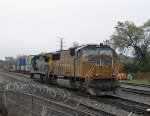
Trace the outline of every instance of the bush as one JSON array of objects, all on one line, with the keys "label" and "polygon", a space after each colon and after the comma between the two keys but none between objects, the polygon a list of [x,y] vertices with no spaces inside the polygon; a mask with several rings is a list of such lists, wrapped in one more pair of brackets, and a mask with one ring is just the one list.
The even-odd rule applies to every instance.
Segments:
[{"label": "bush", "polygon": [[124,64],[124,66],[122,67],[122,71],[128,73],[137,73],[140,69],[140,68],[137,64],[133,63],[128,63]]},{"label": "bush", "polygon": [[150,72],[150,65],[145,65],[143,68],[142,67],[140,71],[146,73],[146,72]]},{"label": "bush", "polygon": [[124,72],[129,73],[133,73],[142,72],[143,73],[150,72],[150,64],[142,66],[138,65],[134,63],[127,63],[123,65],[122,70]]}]

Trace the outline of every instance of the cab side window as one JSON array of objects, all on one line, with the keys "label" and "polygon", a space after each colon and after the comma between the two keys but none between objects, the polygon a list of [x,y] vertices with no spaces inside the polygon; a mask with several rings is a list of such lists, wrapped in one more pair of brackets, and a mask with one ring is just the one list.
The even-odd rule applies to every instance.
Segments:
[{"label": "cab side window", "polygon": [[77,53],[77,57],[81,57],[82,55],[82,50],[79,50]]}]

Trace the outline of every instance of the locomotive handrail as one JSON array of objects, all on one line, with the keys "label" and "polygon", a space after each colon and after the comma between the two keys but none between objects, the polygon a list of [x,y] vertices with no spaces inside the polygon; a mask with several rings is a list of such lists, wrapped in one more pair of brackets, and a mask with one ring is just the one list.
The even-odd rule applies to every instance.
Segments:
[{"label": "locomotive handrail", "polygon": [[90,75],[92,75],[90,74],[94,71],[95,67],[95,64],[89,71],[85,77],[86,78],[90,77],[88,76]]},{"label": "locomotive handrail", "polygon": [[88,72],[85,77],[86,78],[89,74],[93,67],[88,71]]},{"label": "locomotive handrail", "polygon": [[[117,78],[119,78],[119,75],[118,77],[119,73],[117,69],[116,70],[116,65],[114,69],[113,65],[112,67],[115,71],[116,75],[117,73]],[[120,79],[121,81],[121,78]]]}]

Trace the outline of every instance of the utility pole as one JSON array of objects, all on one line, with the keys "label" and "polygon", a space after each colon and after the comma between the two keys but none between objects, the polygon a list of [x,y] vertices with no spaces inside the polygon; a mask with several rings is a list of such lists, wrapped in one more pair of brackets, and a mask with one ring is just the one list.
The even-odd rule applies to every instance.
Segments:
[{"label": "utility pole", "polygon": [[62,53],[63,47],[63,38],[60,38],[60,50]]},{"label": "utility pole", "polygon": [[63,46],[64,42],[63,39],[65,38],[60,38],[60,42],[59,40],[60,44],[60,49],[61,53],[63,50],[64,44]]}]

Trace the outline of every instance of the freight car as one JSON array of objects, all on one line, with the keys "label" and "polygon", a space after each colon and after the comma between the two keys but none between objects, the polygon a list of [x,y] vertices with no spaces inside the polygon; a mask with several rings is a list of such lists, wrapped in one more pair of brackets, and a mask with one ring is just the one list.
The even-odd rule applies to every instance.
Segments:
[{"label": "freight car", "polygon": [[[32,66],[33,70],[30,77],[34,78],[34,76],[33,75],[38,73],[40,76],[42,81],[44,81],[48,82],[52,84],[57,84],[57,85],[69,88],[76,89],[90,93],[92,95],[103,95],[117,93],[120,88],[120,84],[117,76],[116,65],[115,67],[116,58],[116,54],[114,50],[108,46],[106,45],[101,44],[99,45],[87,45],[75,48],[71,48],[68,50],[60,52],[52,53],[51,52],[49,57],[46,53],[46,55],[37,56],[32,59]],[[46,64],[42,64],[47,67],[47,69],[42,71],[42,72],[38,70],[37,65],[36,66],[34,65],[38,62],[35,63],[36,59],[41,59],[39,58],[43,57]],[[35,73],[33,72],[38,71]]]},{"label": "freight car", "polygon": [[8,65],[6,64],[3,65],[3,70],[6,71],[8,70]]},{"label": "freight car", "polygon": [[24,56],[17,59],[16,60],[16,65],[14,66],[15,68],[14,72],[22,73],[29,74],[31,69],[31,60],[34,56],[35,55],[30,55],[28,56]]}]

